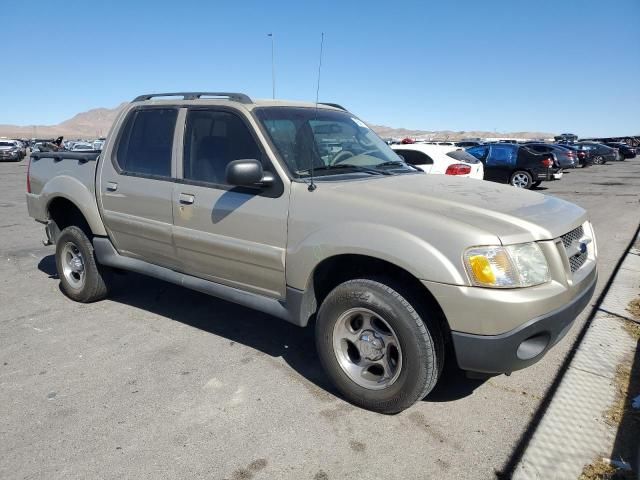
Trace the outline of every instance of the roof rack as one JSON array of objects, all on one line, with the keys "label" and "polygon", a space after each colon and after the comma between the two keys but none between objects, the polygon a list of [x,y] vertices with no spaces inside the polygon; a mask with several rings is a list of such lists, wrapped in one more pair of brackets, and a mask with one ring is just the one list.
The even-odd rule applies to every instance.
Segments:
[{"label": "roof rack", "polygon": [[224,98],[246,104],[250,104],[253,103],[250,97],[243,93],[221,92],[174,92],[172,93],[158,93],[141,95],[135,98],[132,102],[145,101],[157,97],[183,97],[183,100],[194,100],[203,97],[215,97]]},{"label": "roof rack", "polygon": [[341,105],[336,103],[320,102],[321,105],[331,106],[332,107],[337,108],[342,110],[347,111],[347,109]]}]

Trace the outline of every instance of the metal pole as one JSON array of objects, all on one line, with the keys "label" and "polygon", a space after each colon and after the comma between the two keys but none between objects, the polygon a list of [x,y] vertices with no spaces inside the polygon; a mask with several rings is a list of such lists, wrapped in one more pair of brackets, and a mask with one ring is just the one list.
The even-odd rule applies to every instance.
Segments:
[{"label": "metal pole", "polygon": [[271,55],[272,77],[272,98],[275,99],[275,74],[274,53],[274,37],[272,33],[267,34],[271,39]]}]

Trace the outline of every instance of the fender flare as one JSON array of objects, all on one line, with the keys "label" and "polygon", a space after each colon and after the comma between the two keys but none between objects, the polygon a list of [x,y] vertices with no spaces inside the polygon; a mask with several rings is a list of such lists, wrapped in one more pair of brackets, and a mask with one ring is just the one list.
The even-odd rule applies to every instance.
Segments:
[{"label": "fender flare", "polygon": [[63,198],[74,204],[80,211],[86,220],[94,235],[106,236],[107,234],[100,215],[94,192],[90,191],[89,188],[77,179],[67,175],[58,175],[45,184],[40,194],[48,212],[52,201],[57,198]]}]

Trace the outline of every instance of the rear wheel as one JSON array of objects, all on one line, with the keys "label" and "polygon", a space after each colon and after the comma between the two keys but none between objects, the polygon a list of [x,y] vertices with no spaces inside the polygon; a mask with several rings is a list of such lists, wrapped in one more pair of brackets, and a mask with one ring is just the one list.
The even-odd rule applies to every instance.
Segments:
[{"label": "rear wheel", "polygon": [[526,171],[517,171],[512,174],[510,181],[511,185],[517,188],[521,188],[528,189],[532,187],[533,181],[532,177],[530,173]]},{"label": "rear wheel", "polygon": [[398,413],[426,396],[436,384],[444,361],[444,344],[437,322],[431,320],[426,312],[419,313],[400,292],[399,287],[391,288],[392,281],[380,281],[372,279],[356,279],[340,284],[326,297],[319,310],[316,325],[316,343],[320,360],[327,374],[338,389],[347,400],[361,407],[386,414]]},{"label": "rear wheel", "polygon": [[108,292],[106,280],[108,269],[100,265],[96,261],[92,244],[83,230],[76,226],[69,226],[62,231],[56,242],[56,263],[62,291],[70,298],[79,302],[86,303],[100,300],[106,297]]},{"label": "rear wheel", "polygon": [[593,163],[596,165],[602,165],[605,163],[604,160],[603,156],[599,155],[596,155],[593,160]]}]

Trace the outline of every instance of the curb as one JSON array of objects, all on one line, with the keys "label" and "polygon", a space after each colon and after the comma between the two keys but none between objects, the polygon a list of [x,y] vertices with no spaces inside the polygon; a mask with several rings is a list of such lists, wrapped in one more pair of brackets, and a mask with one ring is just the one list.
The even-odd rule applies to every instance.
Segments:
[{"label": "curb", "polygon": [[638,343],[624,327],[629,320],[634,321],[626,308],[630,301],[640,295],[640,251],[630,248],[621,263],[612,282],[587,329],[556,390],[513,472],[513,478],[517,480],[544,479],[567,479],[580,477],[584,467],[613,451],[619,426],[612,426],[604,419],[616,399],[617,389],[616,378],[619,366],[629,364],[633,361]]}]

